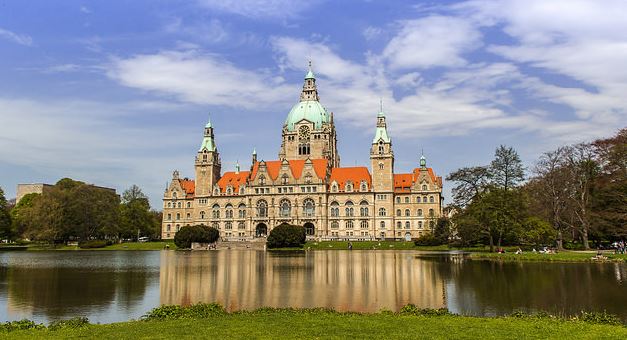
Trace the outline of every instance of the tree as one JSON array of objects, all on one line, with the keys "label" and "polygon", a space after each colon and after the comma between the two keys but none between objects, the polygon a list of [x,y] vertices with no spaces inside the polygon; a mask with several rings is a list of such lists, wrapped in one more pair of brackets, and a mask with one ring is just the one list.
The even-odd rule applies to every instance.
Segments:
[{"label": "tree", "polygon": [[267,240],[267,244],[268,248],[302,247],[306,241],[306,237],[305,228],[301,226],[286,224],[288,223],[283,223],[271,230]]},{"label": "tree", "polygon": [[515,187],[524,180],[524,169],[518,154],[512,147],[508,147],[501,145],[495,150],[495,159],[491,162],[489,170],[492,185],[506,191]]},{"label": "tree", "polygon": [[191,248],[192,243],[213,243],[217,241],[219,237],[219,231],[212,227],[208,227],[204,225],[197,225],[195,226],[186,226],[182,227],[179,231],[177,231],[174,238],[174,242],[177,247],[183,249],[187,249]]},{"label": "tree", "polygon": [[548,221],[556,232],[557,249],[563,249],[563,242],[566,225],[565,219],[565,212],[569,198],[568,186],[569,176],[565,162],[565,155],[567,151],[566,147],[561,147],[554,151],[546,152],[540,157],[533,169],[534,177],[526,184],[525,189],[529,195],[531,204],[530,205],[531,209],[537,216],[541,216]]},{"label": "tree", "polygon": [[8,210],[7,201],[5,197],[3,189],[0,186],[0,239],[9,239],[13,238],[11,217]]},{"label": "tree", "polygon": [[35,193],[31,193],[23,196],[13,209],[11,211],[12,226],[12,230],[17,237],[22,237],[28,227],[28,224],[32,215],[32,208],[36,200],[40,198],[42,194]]},{"label": "tree", "polygon": [[454,181],[458,183],[452,190],[455,205],[459,207],[464,207],[474,199],[478,195],[484,191],[489,186],[490,174],[487,166],[476,166],[474,167],[468,167],[462,168],[448,175],[446,179],[448,181]]},{"label": "tree", "polygon": [[147,235],[152,237],[156,235],[159,224],[150,210],[150,206],[148,198],[137,185],[133,185],[122,194],[122,204],[120,205],[121,225],[121,232],[124,237],[138,237],[139,234]]},{"label": "tree", "polygon": [[551,224],[540,218],[536,217],[529,217],[524,221],[523,225],[523,229],[521,237],[521,241],[524,243],[536,246],[544,246],[554,244],[557,234],[555,229],[551,225]]}]

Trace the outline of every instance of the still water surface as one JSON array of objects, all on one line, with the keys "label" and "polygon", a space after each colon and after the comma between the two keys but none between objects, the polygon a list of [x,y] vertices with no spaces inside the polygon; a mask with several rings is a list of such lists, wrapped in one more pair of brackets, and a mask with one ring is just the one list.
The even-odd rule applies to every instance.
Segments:
[{"label": "still water surface", "polygon": [[350,251],[270,252],[247,250],[222,250],[206,252],[140,251],[0,252],[0,321],[27,318],[42,322],[85,315],[92,322],[108,323],[138,318],[151,309],[162,304],[191,304],[199,302],[219,302],[229,310],[252,309],[264,306],[281,307],[326,307],[342,310],[374,312],[384,309],[396,311],[405,304],[412,303],[424,308],[447,308],[455,313],[493,316],[520,310],[531,312],[541,310],[562,314],[571,314],[583,310],[605,310],[627,320],[627,265],[618,263],[504,263],[466,260],[462,254],[407,251]]}]

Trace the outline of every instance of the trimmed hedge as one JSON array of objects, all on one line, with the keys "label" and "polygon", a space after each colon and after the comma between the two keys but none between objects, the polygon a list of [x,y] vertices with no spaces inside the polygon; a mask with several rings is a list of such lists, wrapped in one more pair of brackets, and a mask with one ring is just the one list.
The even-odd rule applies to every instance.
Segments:
[{"label": "trimmed hedge", "polygon": [[200,243],[213,243],[217,241],[219,237],[219,231],[215,228],[202,225],[197,225],[195,226],[187,226],[183,227],[176,233],[174,238],[174,242],[177,247],[181,249],[186,249],[191,248],[191,244],[195,242]]},{"label": "trimmed hedge", "polygon": [[112,241],[100,240],[88,240],[90,241],[85,241],[78,244],[79,248],[84,249],[103,248],[107,246],[112,245]]},{"label": "trimmed hedge", "polygon": [[272,229],[267,239],[267,246],[269,249],[276,248],[283,248],[302,247],[306,241],[306,237],[305,228],[301,226],[286,224],[288,223],[284,223]]}]

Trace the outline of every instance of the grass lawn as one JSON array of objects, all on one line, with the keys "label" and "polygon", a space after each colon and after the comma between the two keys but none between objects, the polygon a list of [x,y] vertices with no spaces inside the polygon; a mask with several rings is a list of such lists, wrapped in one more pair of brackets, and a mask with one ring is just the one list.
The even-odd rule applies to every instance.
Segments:
[{"label": "grass lawn", "polygon": [[40,338],[63,339],[81,338],[102,339],[186,339],[191,338],[232,339],[271,339],[288,338],[292,339],[321,338],[347,339],[351,338],[408,339],[592,339],[627,339],[627,328],[623,326],[594,324],[581,321],[568,321],[544,318],[515,318],[511,317],[493,318],[485,318],[454,316],[427,316],[401,315],[388,313],[368,314],[348,314],[320,311],[301,311],[275,310],[266,312],[238,313],[199,319],[185,319],[158,321],[138,321],[53,330],[29,330],[0,333],[3,339],[27,339]]},{"label": "grass lawn", "polygon": [[[521,254],[516,254],[513,252],[507,252],[503,254],[486,252],[482,253],[473,253],[469,256],[474,259],[498,260],[509,261],[539,261],[562,262],[598,262],[598,260],[591,259],[596,256],[597,251],[562,251],[555,254],[545,254],[529,252],[525,252]],[[614,254],[612,250],[603,252],[603,256],[607,257],[609,261],[627,261],[627,254]]]},{"label": "grass lawn", "polygon": [[160,250],[164,249],[166,245],[169,245],[169,249],[177,249],[173,241],[156,241],[154,242],[128,242],[117,244],[115,244],[101,248],[82,249],[77,246],[60,245],[53,247],[45,245],[41,245],[35,244],[29,245],[28,250],[35,250],[33,251],[42,250],[99,250],[97,251],[104,250]]}]

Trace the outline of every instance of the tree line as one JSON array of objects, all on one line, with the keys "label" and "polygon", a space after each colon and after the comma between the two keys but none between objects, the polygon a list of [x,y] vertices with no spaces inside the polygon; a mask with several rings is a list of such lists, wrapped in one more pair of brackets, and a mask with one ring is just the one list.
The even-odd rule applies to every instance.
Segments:
[{"label": "tree line", "polygon": [[494,160],[488,165],[461,168],[448,175],[446,179],[455,183],[453,190],[452,218],[439,221],[433,237],[443,242],[454,242],[464,246],[476,244],[489,244],[491,249],[505,245],[554,246],[559,249],[570,247],[587,249],[627,238],[627,129],[622,129],[613,137],[565,146],[543,153],[530,169],[525,169],[517,152],[512,147],[500,146],[496,149]]},{"label": "tree line", "polygon": [[19,240],[24,239],[54,243],[60,243],[70,241],[135,239],[142,235],[158,239],[160,229],[161,213],[151,210],[148,198],[137,185],[133,185],[120,196],[112,191],[67,178],[63,178],[42,194],[27,194],[13,207],[8,206],[3,192],[0,187],[0,240]]}]

